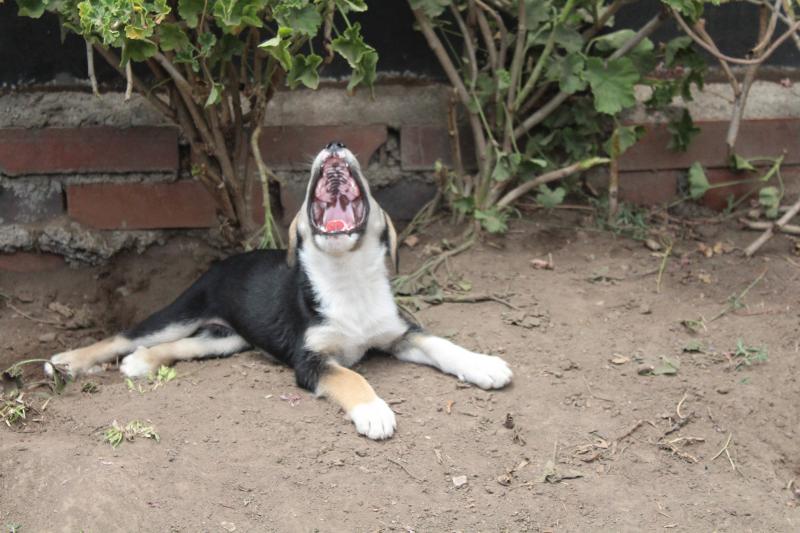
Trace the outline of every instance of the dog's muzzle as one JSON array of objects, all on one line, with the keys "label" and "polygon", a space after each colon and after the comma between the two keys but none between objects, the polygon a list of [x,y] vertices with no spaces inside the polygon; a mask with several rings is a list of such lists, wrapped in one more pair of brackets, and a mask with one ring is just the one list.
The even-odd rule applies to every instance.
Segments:
[{"label": "dog's muzzle", "polygon": [[310,196],[308,203],[309,217],[314,233],[326,235],[352,234],[363,230],[367,219],[368,201],[359,177],[346,157],[349,153],[341,143],[330,143],[326,148],[328,155],[322,162],[314,182],[309,190]]}]

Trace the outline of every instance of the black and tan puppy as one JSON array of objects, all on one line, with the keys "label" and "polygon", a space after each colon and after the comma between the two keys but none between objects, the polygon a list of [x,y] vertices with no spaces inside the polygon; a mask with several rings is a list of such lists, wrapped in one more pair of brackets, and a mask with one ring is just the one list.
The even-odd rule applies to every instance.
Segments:
[{"label": "black and tan puppy", "polygon": [[500,388],[509,383],[513,375],[506,362],[498,357],[474,353],[410,325],[400,316],[391,292],[386,256],[396,261],[396,235],[390,220],[371,195],[369,187],[353,154],[340,143],[331,143],[317,155],[313,165],[304,203],[291,225],[289,250],[250,251],[217,263],[172,303],[129,330],[90,346],[53,355],[51,363],[62,366],[73,375],[86,372],[99,364],[123,358],[119,370],[128,377],[145,376],[163,365],[179,360],[228,355],[254,348],[266,351],[294,368],[298,385],[338,403],[353,421],[358,432],[372,439],[390,438],[396,427],[395,415],[361,375],[349,369],[371,348],[390,353],[400,360],[429,365],[483,388]]}]

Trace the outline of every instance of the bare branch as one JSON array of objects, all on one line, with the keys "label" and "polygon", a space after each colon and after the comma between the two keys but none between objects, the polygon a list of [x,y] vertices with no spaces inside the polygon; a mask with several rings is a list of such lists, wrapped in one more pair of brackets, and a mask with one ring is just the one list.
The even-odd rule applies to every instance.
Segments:
[{"label": "bare branch", "polygon": [[94,61],[93,46],[87,39],[85,42],[86,48],[87,66],[88,76],[90,80],[92,91],[95,96],[100,96],[99,89],[97,79],[95,73],[95,66]]},{"label": "bare branch", "polygon": [[450,82],[454,87],[462,104],[468,109],[470,124],[473,135],[479,162],[485,162],[487,155],[487,144],[479,117],[470,108],[471,98],[457,70],[432,27],[430,20],[423,13],[416,9],[411,9],[429,46],[437,57]]},{"label": "bare branch", "polygon": [[687,35],[696,43],[718,59],[723,59],[730,63],[742,65],[746,65],[761,64],[787,39],[800,29],[800,21],[795,22],[789,26],[788,30],[775,40],[769,48],[760,56],[754,59],[744,59],[731,57],[716,50],[710,46],[692,30],[678,12],[672,9],[673,16]]},{"label": "bare branch", "polygon": [[[177,118],[174,112],[160,99],[134,74],[132,77],[133,84],[137,91],[141,94],[164,116],[174,123],[178,124]],[[114,53],[98,45],[94,45],[94,49],[105,59],[108,64],[117,70],[120,74],[124,75],[125,71],[120,65],[120,60]]]},{"label": "bare branch", "polygon": [[474,89],[475,84],[478,76],[478,72],[477,57],[475,49],[475,38],[472,32],[465,22],[458,9],[454,4],[451,4],[450,9],[456,21],[463,36],[463,40],[466,51],[468,57],[470,74],[470,88]]},{"label": "bare branch", "polygon": [[599,164],[609,163],[609,159],[605,158],[593,158],[588,160],[579,162],[544,174],[530,181],[521,184],[504,195],[496,204],[498,208],[503,208],[508,206],[520,197],[542,185],[550,182],[562,179],[582,170],[586,170]]},{"label": "bare branch", "polygon": [[129,59],[126,63],[125,68],[126,88],[124,98],[125,101],[129,101],[131,99],[133,90],[133,76],[131,62]]},{"label": "bare branch", "polygon": [[779,231],[795,216],[800,212],[800,199],[798,199],[785,214],[752,243],[745,249],[745,255],[749,257],[756,253],[773,235],[775,231]]}]

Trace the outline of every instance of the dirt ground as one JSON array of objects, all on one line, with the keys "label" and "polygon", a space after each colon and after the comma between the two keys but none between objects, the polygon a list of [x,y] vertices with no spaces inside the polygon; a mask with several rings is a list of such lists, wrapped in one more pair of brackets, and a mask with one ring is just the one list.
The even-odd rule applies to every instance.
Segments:
[{"label": "dirt ground", "polygon": [[[417,315],[430,329],[473,349],[504,356],[514,369],[514,383],[506,389],[487,393],[432,370],[376,356],[356,366],[398,413],[398,432],[387,442],[373,442],[359,436],[337,408],[296,388],[291,372],[255,353],[176,365],[176,380],[132,391],[114,368],[71,384],[23,427],[0,427],[0,527],[22,531],[652,531],[800,531],[800,451],[800,373],[800,262],[788,237],[776,237],[754,258],[746,261],[739,250],[756,236],[727,224],[698,224],[695,237],[678,241],[656,293],[660,256],[636,241],[575,224],[580,215],[564,212],[514,223],[509,236],[490,239],[451,261],[449,270],[472,284],[472,295],[495,295],[508,302],[449,303],[420,310]],[[32,317],[64,324],[70,311],[82,329],[63,329],[33,321],[0,304],[0,367],[23,358],[45,356],[110,333],[173,299],[218,253],[199,242],[177,238],[140,256],[126,255],[103,267],[34,274],[0,274],[0,291],[12,296],[14,307]],[[161,442],[140,439],[112,448],[102,437],[104,427],[137,419],[153,423]],[[425,235],[413,249],[403,248],[402,261],[407,270],[423,256],[426,244],[439,242],[438,230]],[[747,306],[710,320],[765,271],[743,300]],[[553,256],[554,270],[534,270],[531,259]],[[704,317],[707,324],[694,334],[680,322]],[[710,258],[697,250],[700,242],[718,249]],[[99,385],[96,393],[80,392],[87,380]],[[735,354],[738,340],[742,347],[759,348],[744,356]]]}]

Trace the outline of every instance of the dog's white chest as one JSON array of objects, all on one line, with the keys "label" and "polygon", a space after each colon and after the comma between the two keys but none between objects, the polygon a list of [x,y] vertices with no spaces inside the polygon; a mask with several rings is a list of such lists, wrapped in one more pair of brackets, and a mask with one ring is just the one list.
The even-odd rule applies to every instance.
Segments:
[{"label": "dog's white chest", "polygon": [[321,324],[310,327],[306,334],[306,347],[316,352],[333,356],[344,366],[355,364],[369,348],[388,348],[408,328],[399,315],[393,298],[384,260],[385,249],[381,245],[373,246],[365,243],[360,249],[335,258],[312,251],[301,253],[301,258],[320,305],[320,313],[324,318]]}]

